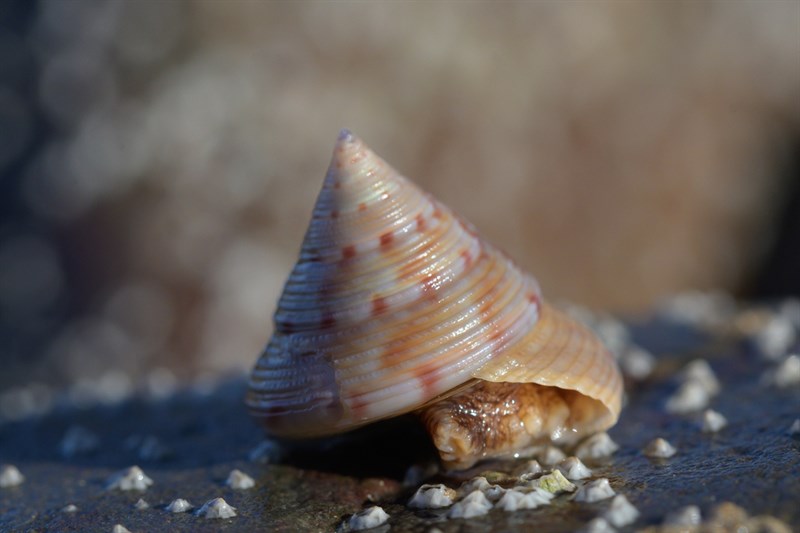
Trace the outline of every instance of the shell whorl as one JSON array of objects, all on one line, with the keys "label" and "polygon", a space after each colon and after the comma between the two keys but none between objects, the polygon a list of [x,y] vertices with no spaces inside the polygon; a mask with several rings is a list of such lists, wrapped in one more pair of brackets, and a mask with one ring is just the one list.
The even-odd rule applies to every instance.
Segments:
[{"label": "shell whorl", "polygon": [[[252,373],[247,404],[276,436],[309,437],[340,432],[380,419],[412,411],[476,378],[494,381],[530,381],[577,390],[605,404],[612,424],[619,412],[619,373],[603,348],[584,340],[584,329],[559,313],[546,313],[546,320],[539,320],[543,306],[538,285],[501,252],[478,237],[473,227],[400,175],[349,132],[341,132],[297,262],[285,286],[274,316],[275,331]],[[593,381],[555,375],[551,368],[594,371],[599,376]]]}]

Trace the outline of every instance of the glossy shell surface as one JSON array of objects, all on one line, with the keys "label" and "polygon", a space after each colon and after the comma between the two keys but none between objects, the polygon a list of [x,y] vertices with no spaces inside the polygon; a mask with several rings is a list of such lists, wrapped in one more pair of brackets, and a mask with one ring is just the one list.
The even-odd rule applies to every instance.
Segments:
[{"label": "glossy shell surface", "polygon": [[592,407],[593,425],[603,429],[615,423],[620,410],[621,380],[615,361],[590,331],[543,302],[538,284],[495,247],[484,241],[468,223],[399,174],[348,131],[341,132],[295,267],[286,283],[274,317],[274,333],[251,375],[247,404],[272,434],[288,437],[312,437],[342,432],[376,420],[405,413],[460,391],[479,380],[538,384],[579,392]]}]

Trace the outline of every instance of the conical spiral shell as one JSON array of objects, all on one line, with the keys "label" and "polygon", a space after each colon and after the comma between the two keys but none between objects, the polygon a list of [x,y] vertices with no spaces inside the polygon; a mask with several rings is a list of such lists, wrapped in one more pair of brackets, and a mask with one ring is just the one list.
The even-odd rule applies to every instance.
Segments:
[{"label": "conical spiral shell", "polygon": [[474,380],[531,382],[578,391],[596,407],[596,427],[603,428],[614,424],[620,410],[621,382],[616,363],[593,335],[564,315],[543,304],[538,284],[498,250],[478,237],[474,228],[399,174],[349,132],[341,132],[297,262],[285,286],[274,316],[275,331],[251,376],[248,405],[274,435],[290,437],[313,437],[345,431],[372,421],[408,412],[453,393]]}]

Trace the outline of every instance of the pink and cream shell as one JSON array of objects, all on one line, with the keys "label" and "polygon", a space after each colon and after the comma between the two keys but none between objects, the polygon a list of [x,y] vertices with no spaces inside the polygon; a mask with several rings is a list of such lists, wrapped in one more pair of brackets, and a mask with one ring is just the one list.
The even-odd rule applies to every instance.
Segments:
[{"label": "pink and cream shell", "polygon": [[[527,384],[569,391],[572,415],[536,438],[558,439],[600,431],[614,424],[620,412],[621,376],[613,358],[591,332],[544,302],[536,279],[522,272],[507,256],[480,238],[472,226],[390,167],[349,131],[341,132],[295,267],[286,284],[274,316],[274,333],[252,373],[247,404],[272,435],[294,438],[313,437],[343,432],[374,421],[417,410],[446,398],[470,393],[466,390],[482,381]],[[478,459],[450,460],[450,464],[464,466]]]}]

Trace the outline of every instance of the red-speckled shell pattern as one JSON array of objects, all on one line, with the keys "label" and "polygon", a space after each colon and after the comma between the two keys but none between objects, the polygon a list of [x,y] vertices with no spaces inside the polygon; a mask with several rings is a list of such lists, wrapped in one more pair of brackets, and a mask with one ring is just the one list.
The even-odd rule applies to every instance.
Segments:
[{"label": "red-speckled shell pattern", "polygon": [[[247,404],[273,434],[290,437],[311,437],[341,432],[372,421],[411,411],[478,377],[498,381],[520,381],[512,375],[520,368],[520,352],[524,339],[535,329],[542,307],[539,286],[502,253],[478,237],[473,227],[391,168],[352,133],[341,132],[297,262],[285,286],[274,316],[274,333],[252,374]],[[616,384],[594,383],[599,390]]]}]

